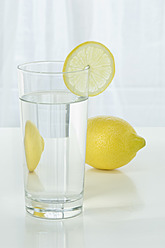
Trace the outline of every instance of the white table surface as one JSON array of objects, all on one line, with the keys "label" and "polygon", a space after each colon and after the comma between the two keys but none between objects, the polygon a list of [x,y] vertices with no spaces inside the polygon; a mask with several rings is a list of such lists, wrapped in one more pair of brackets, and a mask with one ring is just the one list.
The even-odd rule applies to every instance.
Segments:
[{"label": "white table surface", "polygon": [[21,164],[21,142],[20,129],[16,128],[0,128],[0,165],[1,169],[0,178],[0,247],[5,248],[35,248],[52,248],[69,248],[108,247],[117,248],[121,247],[132,248],[156,248],[165,247],[165,128],[153,128],[136,128],[137,132],[146,139],[147,143],[146,147],[139,151],[136,157],[127,165],[117,170],[108,172],[104,171],[96,170],[86,165],[84,209],[82,214],[73,218],[60,221],[55,221],[41,220],[30,216],[25,212],[24,205],[23,176],[23,170]]}]

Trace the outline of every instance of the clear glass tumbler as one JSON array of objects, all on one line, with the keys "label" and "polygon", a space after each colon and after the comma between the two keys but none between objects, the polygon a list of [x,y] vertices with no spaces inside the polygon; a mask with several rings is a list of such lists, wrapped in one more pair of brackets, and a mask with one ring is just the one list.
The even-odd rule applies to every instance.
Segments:
[{"label": "clear glass tumbler", "polygon": [[[25,203],[27,212],[37,217],[52,219],[60,219],[72,217],[81,213],[83,202],[84,178],[87,118],[88,88],[88,83],[89,67],[83,70],[71,72],[62,72],[63,62],[47,61],[42,62],[35,62],[18,65],[19,93],[21,116],[21,123],[24,151],[24,162],[23,166],[24,170]],[[73,78],[83,78],[83,93],[81,96],[73,93],[66,87],[65,82]]]}]

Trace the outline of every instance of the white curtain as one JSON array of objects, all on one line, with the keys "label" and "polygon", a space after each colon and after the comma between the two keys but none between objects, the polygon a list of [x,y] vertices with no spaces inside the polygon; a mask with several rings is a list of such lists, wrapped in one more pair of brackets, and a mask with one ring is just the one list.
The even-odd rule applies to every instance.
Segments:
[{"label": "white curtain", "polygon": [[89,116],[102,115],[114,115],[125,119],[135,126],[165,126],[165,14],[165,0],[52,0],[0,0],[0,126],[19,126],[19,108],[17,82],[17,65],[21,63],[36,60],[64,60],[69,51],[74,48],[78,44],[88,40],[93,40],[101,42],[107,46],[114,55],[116,63],[116,74],[112,83],[105,92],[96,97],[91,98],[89,102]]}]

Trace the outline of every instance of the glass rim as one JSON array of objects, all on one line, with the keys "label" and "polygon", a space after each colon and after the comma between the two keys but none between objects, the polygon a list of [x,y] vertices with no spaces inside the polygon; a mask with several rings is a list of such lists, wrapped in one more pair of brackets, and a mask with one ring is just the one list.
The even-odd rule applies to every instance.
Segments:
[{"label": "glass rim", "polygon": [[23,63],[18,65],[17,68],[20,71],[28,73],[44,75],[50,75],[48,74],[55,75],[61,75],[66,74],[79,73],[87,71],[90,69],[90,66],[88,65],[83,69],[72,71],[65,71],[67,72],[59,71],[55,72],[51,71],[42,71],[36,70],[24,69],[23,67],[27,65],[28,67],[28,65],[39,64],[46,63],[44,64],[51,63],[63,63],[65,62],[61,60],[55,61],[57,60],[44,60],[42,61],[35,61]]}]

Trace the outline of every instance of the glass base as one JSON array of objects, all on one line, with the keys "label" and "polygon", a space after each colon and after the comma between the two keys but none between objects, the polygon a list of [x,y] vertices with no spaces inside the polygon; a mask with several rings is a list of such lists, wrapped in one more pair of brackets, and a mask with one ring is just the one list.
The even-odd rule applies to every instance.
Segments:
[{"label": "glass base", "polygon": [[74,217],[78,215],[82,212],[82,203],[83,199],[78,199],[77,201],[61,203],[60,204],[50,203],[40,202],[32,200],[28,198],[26,198],[26,211],[31,215],[38,218],[47,219],[57,220],[58,219],[64,219]]}]

